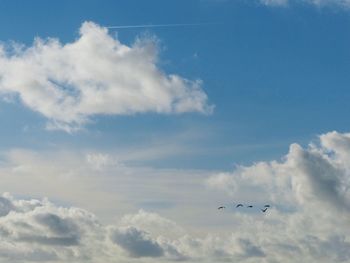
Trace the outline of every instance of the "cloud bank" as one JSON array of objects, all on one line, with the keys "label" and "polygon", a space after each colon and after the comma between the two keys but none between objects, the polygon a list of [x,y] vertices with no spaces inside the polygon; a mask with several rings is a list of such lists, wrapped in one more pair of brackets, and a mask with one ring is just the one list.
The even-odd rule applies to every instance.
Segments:
[{"label": "cloud bank", "polygon": [[[149,228],[140,228],[136,222],[145,217],[145,222],[154,228],[161,227],[165,224],[179,228],[175,223],[154,213],[149,213],[142,210],[135,214],[125,215],[116,225],[102,225],[93,214],[80,208],[59,206],[47,200],[25,199],[17,199],[5,193],[0,199],[0,205],[3,209],[0,218],[0,231],[1,235],[0,250],[0,259],[10,262],[131,262],[135,259],[142,262],[155,262],[188,261],[211,258],[220,260],[232,256],[232,248],[236,248],[238,257],[263,257],[264,253],[248,239],[232,239],[225,241],[209,235],[204,238],[194,238],[187,234],[177,238],[169,238],[166,233],[162,234],[148,233]],[[220,248],[223,244],[227,248]]]},{"label": "cloud bank", "polygon": [[200,80],[191,81],[174,74],[167,74],[158,67],[158,50],[155,42],[150,39],[139,39],[131,46],[122,44],[119,40],[108,34],[108,30],[92,22],[83,22],[79,32],[79,38],[70,43],[62,44],[58,39],[52,38],[46,39],[36,38],[32,46],[28,47],[18,44],[0,44],[0,95],[6,98],[13,97],[18,97],[21,102],[32,110],[38,112],[49,119],[48,128],[70,131],[77,129],[88,122],[93,115],[124,115],[151,112],[167,114],[190,112],[197,112],[207,114],[212,112],[213,106],[208,105],[207,96],[202,89]]},{"label": "cloud bank", "polygon": [[[176,204],[171,210],[169,219],[159,214],[161,208],[158,213],[142,210],[124,213],[111,223],[103,223],[92,213],[80,208],[60,205],[44,199],[15,198],[6,193],[0,197],[0,261],[13,262],[92,262],[100,263],[127,262],[171,262],[175,261],[194,262],[350,262],[350,227],[348,218],[350,214],[350,134],[331,132],[320,136],[318,141],[304,148],[297,144],[292,144],[287,155],[279,160],[238,167],[232,172],[222,172],[205,178],[205,186],[196,186],[186,189],[184,180],[180,191],[176,191],[179,196],[169,190],[155,193],[158,200],[169,199],[169,193]],[[104,164],[91,167],[100,177],[105,169],[115,169],[106,163],[106,155],[90,155],[87,161]],[[267,203],[271,206],[266,213],[245,208],[235,209],[234,203],[253,203],[258,208]],[[119,206],[128,201],[125,194],[124,199],[109,201],[106,195],[103,199],[104,205]],[[186,206],[190,199],[205,191],[208,195],[202,195],[203,200],[191,206]],[[194,211],[192,225],[182,226],[186,219],[182,214],[188,214]],[[218,211],[215,205],[221,204],[223,192],[226,207],[226,211]],[[134,195],[130,196],[131,201],[139,198],[136,186],[127,190],[136,189]],[[154,198],[149,192],[140,198]],[[155,180],[165,180],[159,173]],[[137,180],[145,187],[140,176]],[[112,184],[115,190],[118,181]],[[21,175],[27,171],[22,168]],[[52,167],[47,173],[54,172]],[[154,180],[148,177],[144,180]]]}]

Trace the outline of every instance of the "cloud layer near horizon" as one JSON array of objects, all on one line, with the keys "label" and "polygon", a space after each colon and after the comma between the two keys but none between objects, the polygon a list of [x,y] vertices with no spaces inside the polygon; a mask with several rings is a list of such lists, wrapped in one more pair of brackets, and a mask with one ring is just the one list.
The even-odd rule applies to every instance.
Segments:
[{"label": "cloud layer near horizon", "polygon": [[207,96],[202,89],[200,80],[191,81],[174,74],[167,74],[158,67],[158,49],[155,41],[148,39],[137,39],[134,44],[130,46],[122,44],[119,40],[108,34],[108,30],[92,22],[83,22],[79,32],[79,38],[70,43],[62,44],[58,39],[52,38],[46,39],[36,38],[33,45],[29,47],[25,47],[19,44],[0,44],[0,95],[7,98],[17,96],[23,104],[49,119],[48,128],[70,131],[79,128],[87,122],[91,116],[102,114],[115,115],[124,115],[151,112],[167,114],[190,112],[210,113],[214,108],[207,103]]},{"label": "cloud layer near horizon", "polygon": [[[133,178],[132,167],[128,168],[129,196],[123,195],[123,199],[108,201],[108,195],[95,201],[97,205],[102,206],[98,200],[103,200],[105,209],[113,209],[107,205],[126,210],[122,205],[130,200],[140,202],[139,198],[154,198],[160,201],[169,199],[169,193],[174,204],[168,219],[154,212],[129,210],[134,212],[121,214],[115,222],[104,224],[92,213],[80,208],[58,205],[47,200],[39,200],[15,198],[7,194],[0,197],[0,257],[7,262],[92,262],[96,263],[129,262],[169,262],[173,261],[196,262],[258,262],[350,262],[350,228],[348,219],[350,214],[350,134],[331,132],[320,136],[319,141],[304,148],[297,144],[292,144],[287,155],[280,160],[268,162],[261,162],[245,167],[238,167],[231,173],[220,173],[210,176],[206,174],[202,176],[202,187],[194,184],[188,188],[191,173],[177,178],[178,186],[182,185],[181,191],[173,191],[165,187],[175,183],[166,180],[164,172],[160,171],[153,178],[150,174]],[[102,175],[107,171],[112,174],[120,172],[109,163],[106,155],[93,157],[90,153],[87,160],[97,177],[107,181],[114,189],[119,181]],[[50,169],[45,171],[40,180],[57,178],[50,174],[56,172],[70,178],[75,177],[75,170],[90,178],[88,167],[84,170],[74,168],[74,164],[70,162],[67,168],[54,156],[55,162],[49,163]],[[13,165],[9,163],[2,172],[11,171],[16,180],[31,179],[25,174],[31,171],[25,162],[22,167],[18,162],[27,158],[23,156]],[[252,211],[245,208],[235,209],[232,202],[252,203],[257,208],[268,202],[272,207],[265,213],[261,213],[259,209]],[[157,192],[155,197],[153,190],[144,195],[138,195],[149,184],[168,191]],[[218,211],[215,206],[227,199],[227,211]],[[191,198],[195,199],[201,193],[201,201],[188,206]],[[46,167],[32,158],[28,161],[37,167]],[[182,214],[192,214],[192,223],[183,219]],[[94,202],[94,193],[91,192],[89,202]],[[154,209],[161,213],[166,213],[167,209]],[[138,167],[137,174],[146,172]],[[82,182],[82,176],[75,179]],[[60,166],[59,171],[53,166]]]},{"label": "cloud layer near horizon", "polygon": [[[126,215],[116,225],[102,225],[94,215],[85,210],[79,208],[58,206],[48,200],[24,199],[17,199],[5,193],[0,199],[1,214],[0,219],[0,258],[9,262],[93,262],[99,263],[120,262],[134,262],[135,258],[139,262],[152,262],[159,260],[158,262],[203,260],[210,259],[220,259],[232,256],[236,250],[237,258],[260,257],[265,254],[248,239],[237,239],[233,237],[225,240],[209,235],[204,238],[194,238],[187,234],[176,238],[170,237],[167,232],[173,227],[180,230],[180,235],[183,230],[173,222],[158,215],[141,210],[137,213]],[[157,228],[169,228],[163,234],[157,234]],[[220,248],[223,244],[226,248]]]}]

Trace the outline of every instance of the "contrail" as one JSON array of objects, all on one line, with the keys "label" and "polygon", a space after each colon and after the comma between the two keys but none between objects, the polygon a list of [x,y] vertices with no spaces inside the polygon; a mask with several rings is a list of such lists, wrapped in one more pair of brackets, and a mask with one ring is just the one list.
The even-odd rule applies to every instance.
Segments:
[{"label": "contrail", "polygon": [[219,23],[188,23],[184,24],[178,23],[176,24],[150,24],[132,25],[114,26],[106,26],[106,28],[111,29],[121,29],[138,28],[146,28],[165,27],[181,27],[196,26],[213,25]]}]

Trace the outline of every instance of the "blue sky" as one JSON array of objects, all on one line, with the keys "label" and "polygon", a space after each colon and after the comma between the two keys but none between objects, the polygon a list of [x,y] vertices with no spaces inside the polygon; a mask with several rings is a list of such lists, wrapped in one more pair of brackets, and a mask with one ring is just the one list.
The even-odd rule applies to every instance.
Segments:
[{"label": "blue sky", "polygon": [[[234,262],[293,262],[292,257],[302,262],[350,262],[350,241],[344,229],[350,229],[346,220],[350,210],[349,174],[350,140],[348,119],[350,95],[350,0],[275,0],[79,1],[32,1],[0,0],[0,174],[2,181],[0,192],[6,193],[0,198],[0,228],[9,233],[0,245],[0,256],[10,262],[42,261],[47,262],[83,262],[87,258],[93,262],[114,262],[110,256],[122,262],[170,262],[174,260],[212,262],[230,260]],[[163,24],[197,24],[184,26],[117,29],[107,29],[108,26],[157,25]],[[229,207],[238,202],[254,204],[254,209]],[[257,207],[267,203],[272,204],[267,214],[262,215]],[[17,226],[21,221],[30,222],[33,232]],[[228,208],[218,215],[216,207],[223,204]],[[93,241],[84,231],[94,233]],[[305,224],[310,235],[305,237]],[[102,253],[90,247],[101,248]]]},{"label": "blue sky", "polygon": [[[169,28],[111,30],[111,34],[117,33],[121,43],[132,43],[138,35],[151,34],[157,37],[160,43],[160,68],[168,73],[175,73],[189,79],[201,79],[211,104],[215,104],[215,112],[209,116],[194,114],[171,116],[148,114],[129,117],[94,117],[94,124],[89,125],[88,132],[70,135],[59,132],[48,132],[42,129],[46,121],[38,114],[30,113],[20,105],[1,104],[2,119],[6,124],[1,132],[2,145],[19,147],[23,144],[33,147],[42,147],[49,142],[60,144],[68,143],[74,147],[117,147],[121,143],[137,141],[148,142],[148,135],[167,136],[172,130],[176,133],[196,129],[203,134],[209,133],[207,138],[190,140],[196,147],[200,147],[204,152],[216,152],[212,154],[188,156],[194,168],[231,168],[232,162],[248,164],[258,159],[266,160],[277,157],[286,152],[290,142],[307,143],[318,134],[332,130],[346,131],[348,124],[345,120],[347,115],[349,94],[347,90],[349,61],[347,26],[349,22],[348,12],[334,8],[317,9],[311,6],[300,6],[272,8],[242,1],[180,1],[176,2],[151,1],[146,3],[138,1],[105,1],[101,3],[94,1],[79,2],[63,1],[59,3],[2,1],[2,9],[0,34],[2,41],[15,41],[30,46],[34,37],[57,37],[65,44],[77,38],[77,30],[83,21],[93,21],[103,26],[120,25],[178,23],[219,23],[210,25]],[[181,167],[181,163],[175,162],[169,166]],[[96,139],[96,132],[105,133]],[[22,133],[23,127],[28,127],[28,132]],[[242,151],[241,146],[247,147]]]}]

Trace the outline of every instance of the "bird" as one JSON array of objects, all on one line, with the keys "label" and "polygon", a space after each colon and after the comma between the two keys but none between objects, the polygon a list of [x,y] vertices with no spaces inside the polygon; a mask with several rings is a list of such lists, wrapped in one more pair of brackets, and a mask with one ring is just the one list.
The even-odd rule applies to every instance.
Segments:
[{"label": "bird", "polygon": [[217,208],[220,209],[218,210],[223,209],[225,208],[225,206],[221,206]]},{"label": "bird", "polygon": [[254,206],[250,205],[246,207],[251,208]]},{"label": "bird", "polygon": [[236,208],[241,207],[243,207],[243,204],[238,204],[237,203]]},{"label": "bird", "polygon": [[265,208],[260,210],[263,212],[264,213],[267,211],[268,207]]},{"label": "bird", "polygon": [[268,208],[270,207],[270,205],[266,205],[263,207]]}]

